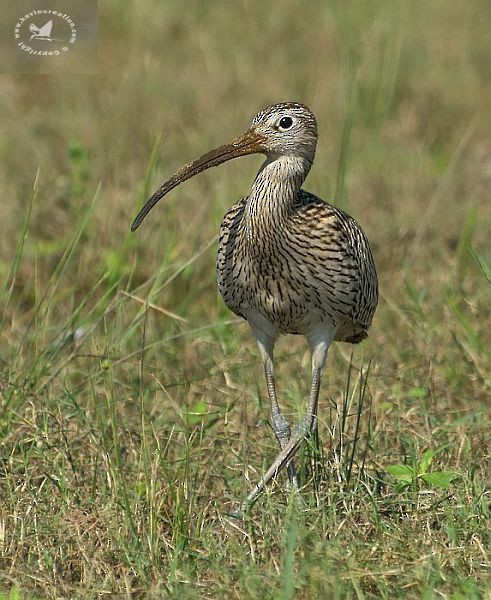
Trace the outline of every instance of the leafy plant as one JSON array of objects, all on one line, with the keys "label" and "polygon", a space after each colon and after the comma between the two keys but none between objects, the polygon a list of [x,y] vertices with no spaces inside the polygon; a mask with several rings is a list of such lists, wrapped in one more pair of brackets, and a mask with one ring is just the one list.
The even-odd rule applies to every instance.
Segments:
[{"label": "leafy plant", "polygon": [[409,486],[419,489],[423,483],[430,487],[448,489],[452,481],[460,477],[459,473],[452,471],[431,471],[429,470],[436,452],[429,448],[424,453],[420,461],[414,465],[402,464],[389,465],[385,468],[386,472],[393,476],[396,479],[399,489],[403,489]]}]

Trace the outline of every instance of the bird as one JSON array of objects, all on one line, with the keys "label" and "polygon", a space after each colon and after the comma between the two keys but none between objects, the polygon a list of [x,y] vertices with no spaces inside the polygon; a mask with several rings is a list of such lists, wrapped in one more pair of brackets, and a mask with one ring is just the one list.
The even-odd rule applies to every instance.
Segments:
[{"label": "bird", "polygon": [[[252,184],[250,192],[227,211],[220,226],[216,267],[218,288],[227,308],[248,322],[257,342],[271,408],[271,424],[280,447],[278,455],[259,481],[232,515],[240,519],[251,508],[265,488],[284,467],[287,471],[290,486],[299,490],[299,480],[294,461],[294,455],[305,438],[317,429],[319,392],[328,350],[333,341],[357,343],[366,338],[378,301],[378,277],[368,239],[359,224],[349,214],[301,188],[314,162],[318,136],[317,120],[307,105],[296,102],[282,102],[270,106],[258,112],[245,132],[181,168],[148,199],[132,223],[131,230],[135,231],[152,208],[170,191],[193,176],[235,158],[255,153],[264,154],[265,158]],[[307,340],[311,358],[311,382],[306,411],[293,430],[278,403],[273,352],[278,337],[285,334],[303,335]]]}]

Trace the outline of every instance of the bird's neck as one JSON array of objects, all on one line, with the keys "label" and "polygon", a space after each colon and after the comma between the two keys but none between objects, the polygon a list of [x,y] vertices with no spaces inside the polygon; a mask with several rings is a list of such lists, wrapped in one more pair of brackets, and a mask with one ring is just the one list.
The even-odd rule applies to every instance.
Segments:
[{"label": "bird's neck", "polygon": [[280,155],[282,156],[269,156],[261,167],[252,186],[246,207],[245,216],[245,226],[248,239],[252,242],[256,242],[263,233],[267,234],[272,229],[278,229],[288,219],[297,195],[312,165],[312,160],[301,157]]}]

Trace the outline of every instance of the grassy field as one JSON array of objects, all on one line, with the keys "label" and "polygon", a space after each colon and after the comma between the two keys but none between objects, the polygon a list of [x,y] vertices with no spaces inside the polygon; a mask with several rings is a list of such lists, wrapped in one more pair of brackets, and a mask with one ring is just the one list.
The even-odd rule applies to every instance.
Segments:
[{"label": "grassy field", "polygon": [[[491,599],[490,536],[491,140],[490,1],[319,2],[117,2],[100,2],[100,76],[0,76],[0,183],[3,225],[0,243],[0,598],[358,598]],[[148,194],[181,165],[243,130],[260,107],[286,99],[304,102],[314,110],[321,129],[317,157],[305,188],[355,215],[369,237],[379,273],[381,299],[368,340],[355,348],[335,344],[330,351],[320,403],[320,452],[309,442],[301,453],[304,507],[289,497],[282,474],[242,524],[230,524],[227,515],[253,486],[276,453],[258,352],[248,326],[227,311],[216,290],[214,267],[217,229],[225,209],[247,192],[261,159],[250,156],[199,176],[172,193],[133,235],[129,223]],[[293,421],[304,410],[309,384],[309,359],[305,341],[290,335],[277,345],[278,388],[282,405]]]}]

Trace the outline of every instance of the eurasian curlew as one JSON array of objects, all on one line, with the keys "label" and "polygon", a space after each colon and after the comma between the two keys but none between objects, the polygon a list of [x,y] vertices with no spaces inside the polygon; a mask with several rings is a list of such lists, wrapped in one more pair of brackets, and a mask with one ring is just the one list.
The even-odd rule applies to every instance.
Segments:
[{"label": "eurasian curlew", "polygon": [[[217,263],[218,288],[228,308],[248,321],[258,343],[271,405],[272,426],[282,450],[242,505],[242,510],[252,505],[266,485],[285,465],[292,485],[299,487],[293,457],[303,439],[316,428],[319,391],[328,349],[333,341],[357,343],[366,337],[378,300],[377,275],[367,238],[355,220],[347,214],[301,188],[313,162],[318,137],[316,119],[308,107],[298,103],[288,102],[271,106],[257,113],[247,131],[230,142],[209,152],[182,168],[158,189],[139,212],[131,227],[134,232],[154,205],[173,188],[202,171],[243,155],[261,153],[267,155],[248,194],[229,209],[221,223]],[[281,411],[276,395],[273,356],[274,343],[280,334],[301,334],[307,338],[311,354],[312,380],[306,413],[293,431]]]}]

